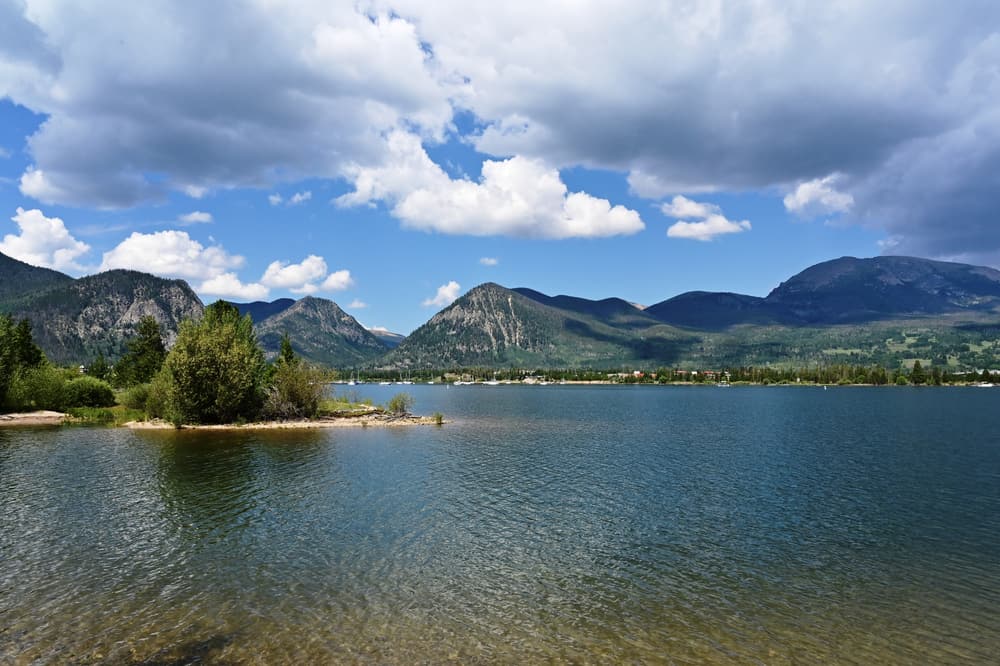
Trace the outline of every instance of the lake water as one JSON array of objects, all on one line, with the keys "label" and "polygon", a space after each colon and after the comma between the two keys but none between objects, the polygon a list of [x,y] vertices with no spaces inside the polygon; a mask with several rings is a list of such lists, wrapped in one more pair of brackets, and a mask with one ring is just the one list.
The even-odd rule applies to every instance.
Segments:
[{"label": "lake water", "polygon": [[0,430],[0,663],[511,663],[994,663],[1000,653],[1000,389],[584,387],[358,386],[356,393],[382,403],[403,387],[415,396],[417,413],[443,412],[453,422],[442,427],[234,433],[136,432],[95,428]]}]

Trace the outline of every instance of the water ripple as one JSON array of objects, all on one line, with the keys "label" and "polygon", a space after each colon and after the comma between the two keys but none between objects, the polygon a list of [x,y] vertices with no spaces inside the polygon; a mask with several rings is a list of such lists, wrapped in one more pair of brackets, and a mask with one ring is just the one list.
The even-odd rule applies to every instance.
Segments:
[{"label": "water ripple", "polygon": [[420,411],[443,411],[456,421],[443,429],[251,433],[138,433],[97,429],[0,431],[0,664],[349,663],[951,663],[990,662],[1000,651],[1000,562],[1000,443],[989,392],[860,390],[517,387],[465,391],[413,386]]}]

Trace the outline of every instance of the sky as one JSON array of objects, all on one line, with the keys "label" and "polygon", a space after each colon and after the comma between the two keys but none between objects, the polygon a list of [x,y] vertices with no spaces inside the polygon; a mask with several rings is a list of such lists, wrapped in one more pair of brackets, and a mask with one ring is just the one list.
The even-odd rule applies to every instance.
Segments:
[{"label": "sky", "polygon": [[899,254],[1000,266],[1000,4],[966,0],[954,6],[908,0],[813,2],[585,2],[366,1],[66,2],[55,0],[0,0],[0,253],[76,276],[122,267],[187,280],[203,300],[251,301],[311,295],[332,299],[364,324],[407,334],[469,289],[486,282],[596,299],[616,296],[647,306],[692,289],[762,295],[813,263],[844,256]]}]

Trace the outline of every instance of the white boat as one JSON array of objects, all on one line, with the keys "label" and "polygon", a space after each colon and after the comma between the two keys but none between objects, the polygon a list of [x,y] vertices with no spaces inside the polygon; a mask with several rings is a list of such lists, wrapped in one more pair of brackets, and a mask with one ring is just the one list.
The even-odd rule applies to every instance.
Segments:
[{"label": "white boat", "polygon": [[379,382],[379,385],[384,386],[392,385],[391,384],[391,382],[387,381],[383,381]]},{"label": "white boat", "polygon": [[995,386],[995,384],[990,382],[980,382],[974,385],[977,387],[982,388],[991,388]]},{"label": "white boat", "polygon": [[489,386],[497,386],[501,383],[497,380],[490,380],[488,381],[484,381],[483,384]]}]

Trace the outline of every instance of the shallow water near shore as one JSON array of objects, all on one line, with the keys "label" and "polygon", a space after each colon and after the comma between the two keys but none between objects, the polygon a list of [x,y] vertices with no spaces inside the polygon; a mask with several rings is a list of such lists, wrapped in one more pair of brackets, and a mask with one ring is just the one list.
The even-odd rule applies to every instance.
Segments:
[{"label": "shallow water near shore", "polygon": [[760,387],[472,386],[362,386],[350,390],[381,403],[403,388],[413,394],[417,413],[441,412],[453,422],[441,427],[235,432],[186,432],[85,428],[0,431],[0,663],[442,663],[588,662],[701,663],[988,663],[1000,653],[1000,390]]}]

